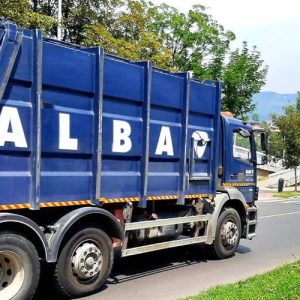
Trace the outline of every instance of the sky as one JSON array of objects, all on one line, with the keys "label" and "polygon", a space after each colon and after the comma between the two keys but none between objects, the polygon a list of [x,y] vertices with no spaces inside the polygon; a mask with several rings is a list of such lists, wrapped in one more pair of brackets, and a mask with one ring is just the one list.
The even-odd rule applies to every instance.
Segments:
[{"label": "sky", "polygon": [[175,7],[182,12],[187,12],[195,4],[205,5],[208,9],[208,13],[212,15],[225,29],[233,31],[236,36],[236,40],[232,45],[232,49],[242,46],[242,41],[247,41],[250,46],[256,45],[261,53],[262,58],[269,67],[266,85],[261,89],[264,91],[273,91],[279,93],[296,93],[300,88],[300,0],[286,0],[282,1],[276,0],[271,1],[261,0],[250,0],[252,1],[235,0],[151,0],[155,5],[166,3],[171,6]]}]

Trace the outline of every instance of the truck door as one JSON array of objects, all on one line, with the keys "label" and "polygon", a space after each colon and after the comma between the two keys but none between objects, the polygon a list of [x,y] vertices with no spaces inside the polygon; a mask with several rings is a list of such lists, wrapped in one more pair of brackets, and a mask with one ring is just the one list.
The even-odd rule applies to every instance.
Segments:
[{"label": "truck door", "polygon": [[256,170],[254,166],[256,161],[255,150],[255,144],[253,140],[250,127],[237,120],[232,123],[226,119],[225,124],[224,148],[223,151],[224,171],[223,186],[233,186],[239,189],[244,196],[247,202],[252,202],[254,198],[256,181]]}]

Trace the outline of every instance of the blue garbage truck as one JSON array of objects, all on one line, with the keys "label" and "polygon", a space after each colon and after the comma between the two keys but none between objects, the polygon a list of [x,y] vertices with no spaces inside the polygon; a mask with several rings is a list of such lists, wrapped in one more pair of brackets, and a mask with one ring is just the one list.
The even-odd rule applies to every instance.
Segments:
[{"label": "blue garbage truck", "polygon": [[[34,294],[39,282],[41,263],[51,266],[50,278],[59,291],[72,298],[88,295],[101,289],[111,272],[115,250],[119,250],[124,257],[173,247],[203,243],[216,258],[226,258],[234,255],[241,238],[252,239],[256,232],[258,190],[256,182],[256,142],[266,152],[267,138],[265,133],[256,131],[243,121],[220,114],[222,86],[219,81],[196,81],[187,73],[173,73],[156,68],[149,62],[136,62],[105,54],[101,47],[84,47],[44,37],[39,30],[24,29],[3,19],[0,23],[0,299],[30,299]],[[242,157],[234,150],[237,137],[249,146],[248,156]]]}]

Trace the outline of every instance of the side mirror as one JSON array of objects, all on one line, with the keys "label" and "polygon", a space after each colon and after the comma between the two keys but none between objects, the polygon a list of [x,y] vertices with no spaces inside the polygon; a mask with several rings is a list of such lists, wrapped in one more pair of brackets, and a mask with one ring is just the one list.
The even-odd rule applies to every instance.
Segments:
[{"label": "side mirror", "polygon": [[238,131],[239,134],[244,138],[249,138],[251,135],[249,131],[243,128],[239,128]]}]

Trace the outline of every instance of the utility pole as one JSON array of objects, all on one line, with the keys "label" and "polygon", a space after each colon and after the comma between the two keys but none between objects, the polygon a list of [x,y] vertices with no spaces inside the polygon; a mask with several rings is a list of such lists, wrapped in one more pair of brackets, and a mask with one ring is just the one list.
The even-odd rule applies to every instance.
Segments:
[{"label": "utility pole", "polygon": [[58,14],[57,19],[58,23],[57,28],[57,39],[60,40],[61,40],[62,36],[62,28],[61,24],[62,18],[62,0],[58,0]]}]

